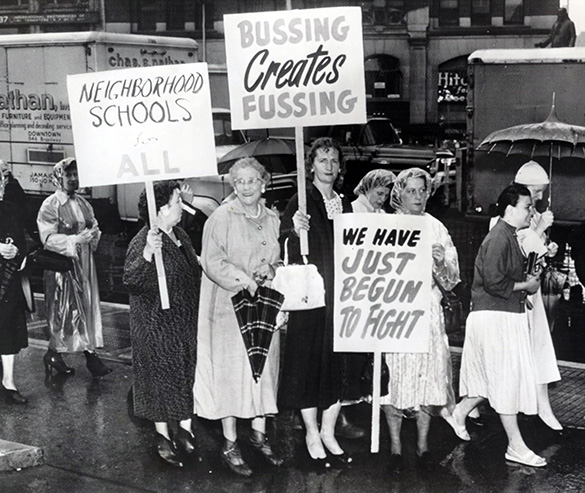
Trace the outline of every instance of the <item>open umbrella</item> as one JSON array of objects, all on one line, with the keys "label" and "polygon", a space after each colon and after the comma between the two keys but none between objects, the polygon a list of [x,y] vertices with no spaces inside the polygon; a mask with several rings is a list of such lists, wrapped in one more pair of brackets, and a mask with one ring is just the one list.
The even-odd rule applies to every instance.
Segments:
[{"label": "open umbrella", "polygon": [[220,175],[229,172],[230,167],[239,159],[245,157],[253,157],[266,167],[267,171],[274,173],[292,173],[295,169],[295,141],[274,137],[268,137],[263,139],[257,140],[242,144],[228,152],[218,160],[218,171]]},{"label": "open umbrella", "polygon": [[277,327],[277,316],[283,303],[284,297],[281,293],[265,286],[259,286],[253,297],[247,290],[238,291],[232,298],[236,316],[247,352],[254,379],[257,383],[261,376],[269,350],[273,334]]}]

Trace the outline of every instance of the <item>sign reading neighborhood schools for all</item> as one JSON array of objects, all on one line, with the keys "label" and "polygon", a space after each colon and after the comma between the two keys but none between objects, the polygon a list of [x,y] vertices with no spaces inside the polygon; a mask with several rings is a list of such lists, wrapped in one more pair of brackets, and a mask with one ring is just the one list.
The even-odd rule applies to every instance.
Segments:
[{"label": "sign reading neighborhood schools for all", "polygon": [[334,221],[335,272],[334,325],[334,350],[344,352],[428,352],[432,267],[432,247],[427,218],[423,216],[388,214],[354,214],[338,214]]},{"label": "sign reading neighborhood schools for all", "polygon": [[117,70],[67,76],[67,85],[73,130],[73,136],[81,186],[93,186],[176,179],[198,176],[217,175],[208,70],[206,63],[188,63],[184,64]]},{"label": "sign reading neighborhood schools for all", "polygon": [[224,15],[224,21],[232,126],[241,129],[289,127],[350,123],[362,123],[366,121],[366,111],[361,11],[360,7],[336,7],[330,8],[236,14]]}]

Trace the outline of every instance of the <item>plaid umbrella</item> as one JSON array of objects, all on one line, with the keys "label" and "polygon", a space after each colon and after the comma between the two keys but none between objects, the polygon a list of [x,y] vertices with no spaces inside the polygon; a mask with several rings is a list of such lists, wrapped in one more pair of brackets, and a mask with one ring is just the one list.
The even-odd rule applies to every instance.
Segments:
[{"label": "plaid umbrella", "polygon": [[232,299],[236,316],[246,348],[254,379],[257,383],[262,374],[270,346],[273,334],[277,326],[276,319],[282,305],[284,297],[281,293],[265,286],[259,286],[254,297],[246,289],[235,294]]}]

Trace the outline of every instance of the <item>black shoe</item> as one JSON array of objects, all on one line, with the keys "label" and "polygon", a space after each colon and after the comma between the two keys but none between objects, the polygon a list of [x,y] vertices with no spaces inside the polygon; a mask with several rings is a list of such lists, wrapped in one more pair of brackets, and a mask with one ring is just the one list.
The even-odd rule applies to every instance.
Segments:
[{"label": "black shoe", "polygon": [[2,386],[1,390],[4,395],[6,401],[15,404],[23,405],[28,403],[28,399],[21,395],[18,390],[12,389],[7,389]]},{"label": "black shoe", "polygon": [[221,458],[223,463],[233,472],[244,477],[248,477],[252,475],[253,471],[243,459],[237,442],[233,442],[226,439],[221,452]]},{"label": "black shoe", "polygon": [[335,429],[335,435],[350,439],[355,439],[362,438],[366,434],[365,430],[349,422],[345,413],[342,408],[339,414],[336,424]]},{"label": "black shoe", "polygon": [[266,435],[262,433],[252,429],[252,433],[249,439],[250,445],[262,455],[264,459],[272,465],[278,467],[283,464],[284,460],[276,455],[273,451]]},{"label": "black shoe", "polygon": [[483,427],[485,426],[485,422],[482,416],[481,415],[477,417],[472,417],[468,416],[467,418],[471,424],[472,424],[478,427]]},{"label": "black shoe", "polygon": [[330,460],[332,466],[337,467],[344,467],[349,465],[353,462],[353,458],[346,453],[344,451],[342,454],[336,455],[329,453],[328,456]]},{"label": "black shoe", "polygon": [[95,352],[85,351],[84,352],[87,361],[86,364],[88,370],[92,373],[93,377],[102,377],[112,372],[112,370],[106,366]]},{"label": "black shoe", "polygon": [[182,452],[189,456],[194,456],[196,451],[194,436],[190,432],[179,426],[177,434],[174,436],[174,440],[178,449]]},{"label": "black shoe", "polygon": [[298,431],[302,431],[304,428],[303,421],[301,417],[299,412],[296,410],[294,410],[292,416],[292,429]]},{"label": "black shoe", "polygon": [[183,464],[180,460],[178,456],[178,452],[173,442],[157,432],[157,450],[160,457],[169,464],[175,467],[183,467]]},{"label": "black shoe", "polygon": [[422,469],[431,470],[435,467],[435,465],[432,459],[430,452],[426,451],[421,455],[418,455],[418,452],[416,455],[416,465]]},{"label": "black shoe", "polygon": [[390,471],[391,472],[397,474],[398,474],[403,471],[404,467],[404,464],[402,455],[394,453],[390,455],[390,457],[388,467]]},{"label": "black shoe", "polygon": [[43,361],[45,369],[45,373],[48,375],[52,374],[52,369],[55,369],[59,374],[68,375],[73,375],[76,371],[72,368],[67,366],[64,361],[61,355],[53,350],[49,349],[43,358]]}]

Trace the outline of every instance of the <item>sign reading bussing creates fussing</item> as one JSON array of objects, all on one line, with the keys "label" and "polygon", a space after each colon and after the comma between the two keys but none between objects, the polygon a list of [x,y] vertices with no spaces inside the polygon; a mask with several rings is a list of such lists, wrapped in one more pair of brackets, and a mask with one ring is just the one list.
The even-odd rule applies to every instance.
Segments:
[{"label": "sign reading bussing creates fussing", "polygon": [[360,7],[330,8],[236,14],[224,15],[227,64],[233,127],[241,129],[293,127],[366,122],[366,115],[363,46],[361,11]]}]

